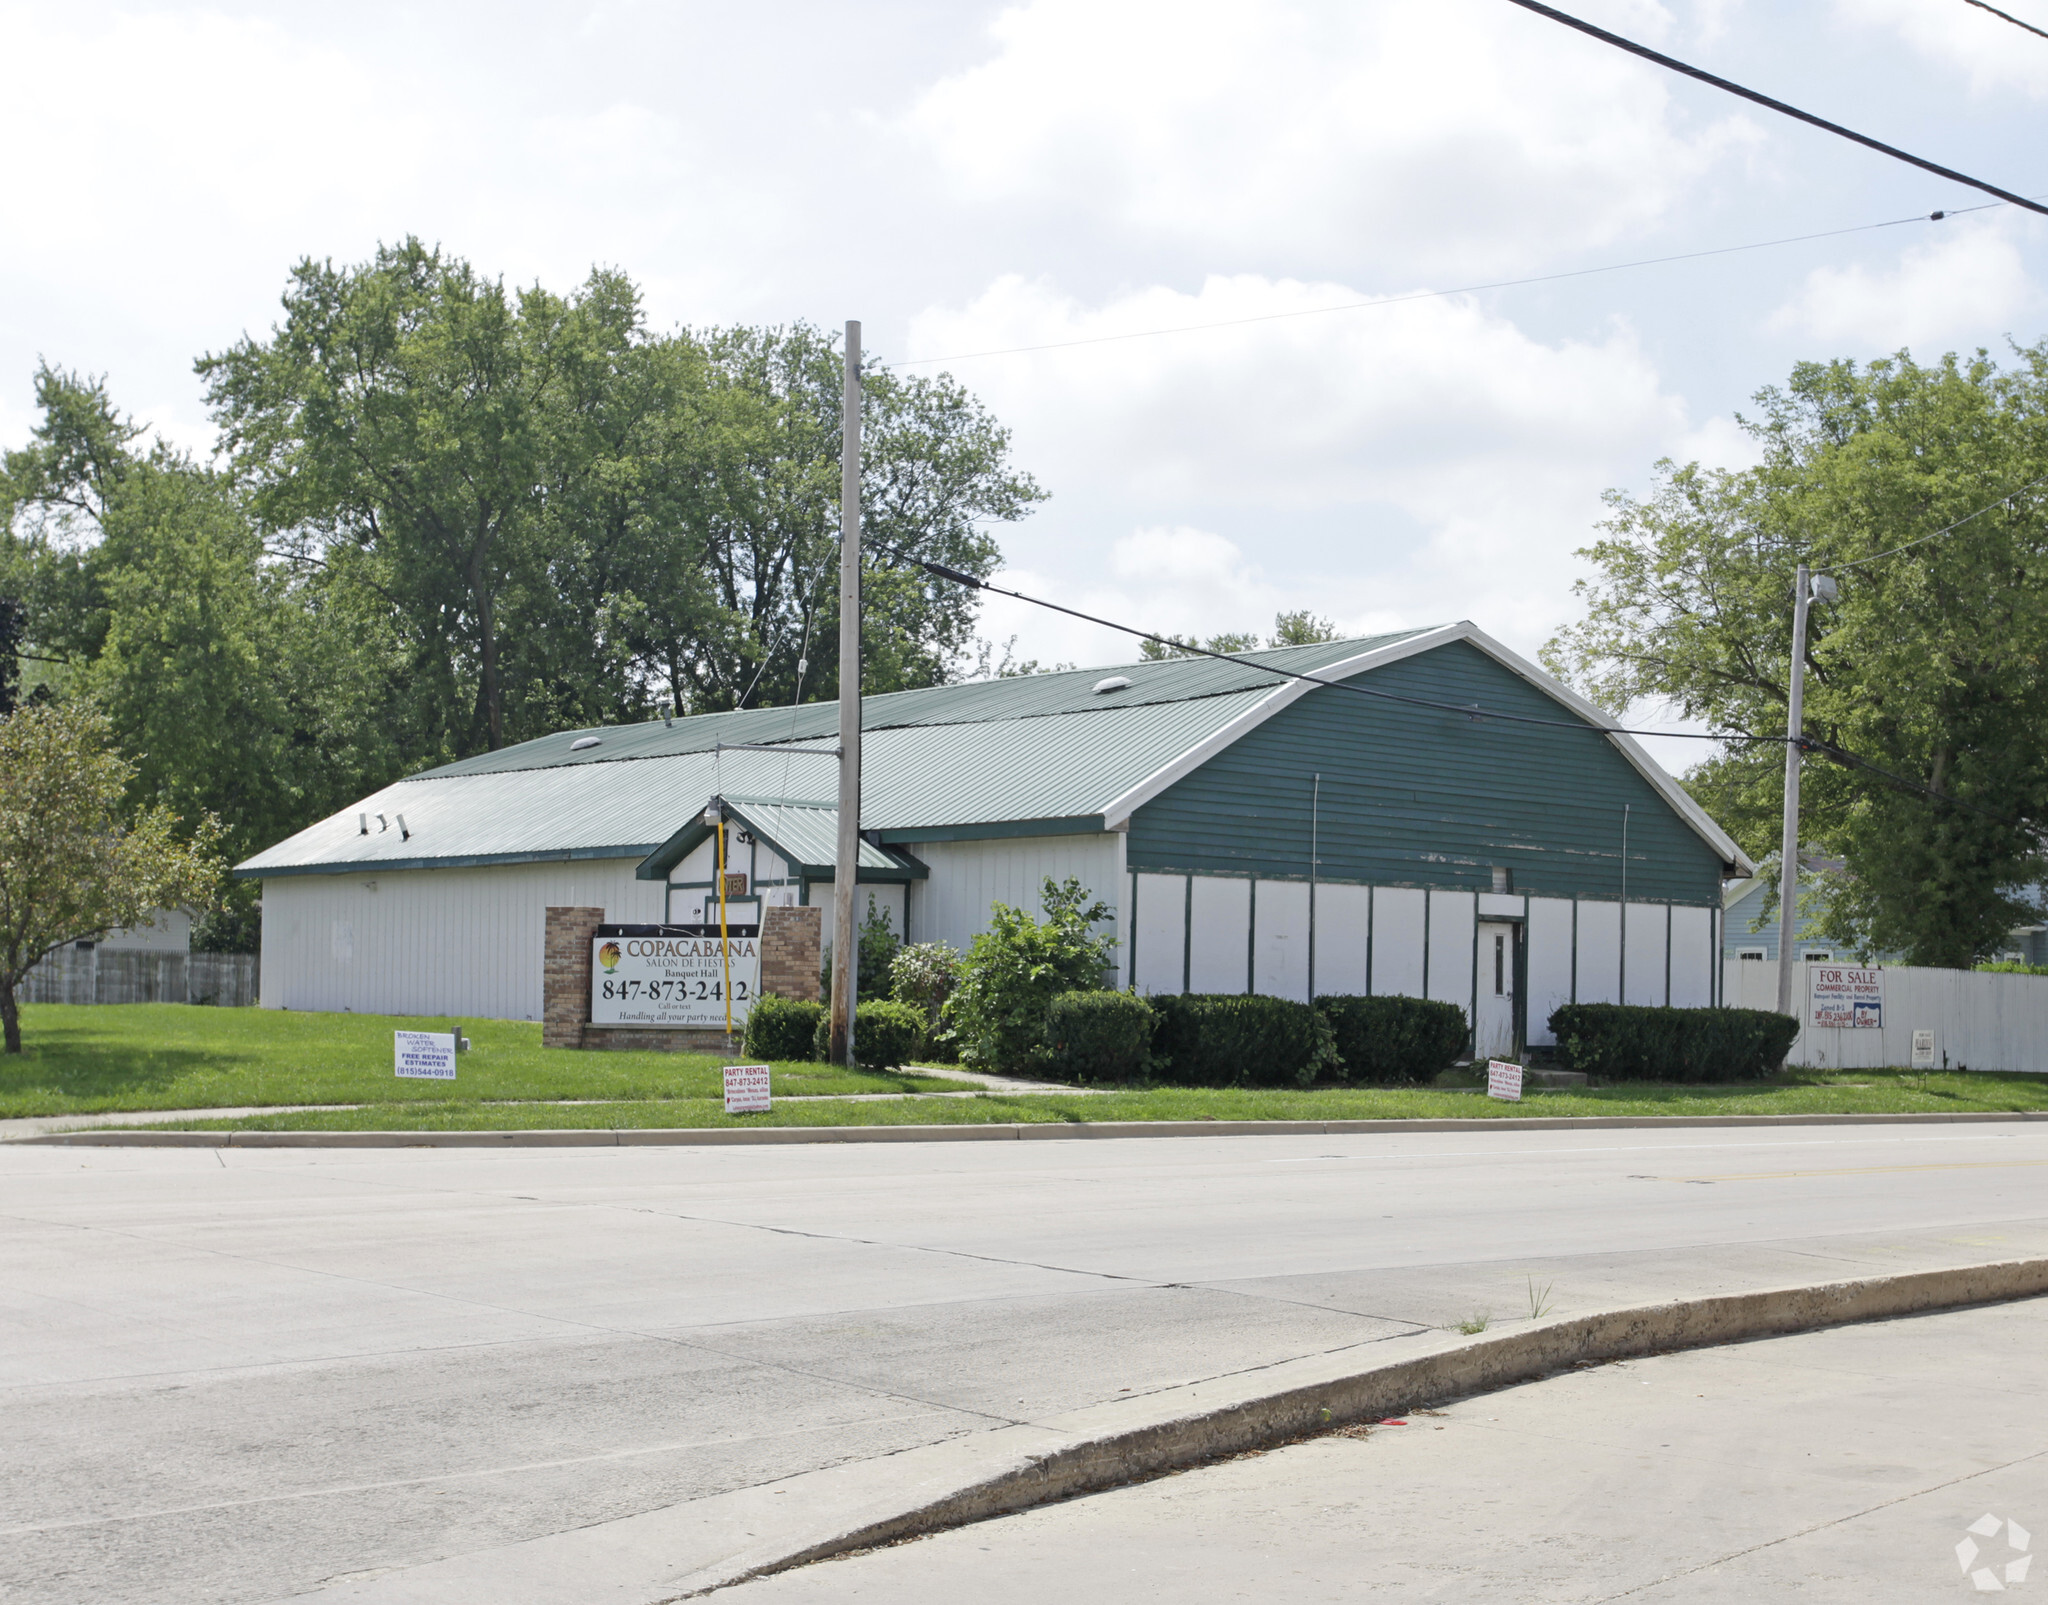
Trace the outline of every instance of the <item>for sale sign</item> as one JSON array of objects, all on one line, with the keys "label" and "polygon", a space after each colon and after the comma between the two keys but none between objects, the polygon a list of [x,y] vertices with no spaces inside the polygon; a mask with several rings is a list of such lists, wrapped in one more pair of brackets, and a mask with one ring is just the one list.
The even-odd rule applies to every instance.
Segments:
[{"label": "for sale sign", "polygon": [[1807,966],[1809,998],[1808,1023],[1811,1028],[1881,1028],[1883,1023],[1883,971],[1876,967],[1849,967],[1809,962]]},{"label": "for sale sign", "polygon": [[717,924],[705,925],[601,925],[592,940],[590,1021],[600,1025],[689,1027],[724,1030],[730,993],[730,1018],[736,1027],[745,1021],[758,990],[760,958],[758,925],[729,925],[723,937]]}]

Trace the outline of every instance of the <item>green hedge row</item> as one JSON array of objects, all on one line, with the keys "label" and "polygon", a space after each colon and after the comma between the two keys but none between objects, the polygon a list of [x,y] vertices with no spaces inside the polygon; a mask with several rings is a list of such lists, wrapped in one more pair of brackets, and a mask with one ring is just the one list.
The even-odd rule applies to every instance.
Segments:
[{"label": "green hedge row", "polygon": [[[822,1003],[789,999],[770,994],[757,999],[750,1012],[745,1033],[745,1050],[749,1057],[765,1061],[825,1061],[829,1044],[829,1012]],[[928,1023],[924,1011],[911,1004],[878,1001],[858,1003],[855,1013],[855,1047],[861,1066],[877,1069],[893,1069],[915,1060]]]},{"label": "green hedge row", "polygon": [[1468,1038],[1465,1012],[1454,1004],[1402,996],[1333,995],[1316,998],[1316,1006],[1330,1025],[1346,1083],[1361,1085],[1392,1085],[1428,1082],[1454,1062]]},{"label": "green hedge row", "polygon": [[1549,1018],[1560,1066],[1604,1079],[1691,1082],[1763,1079],[1777,1072],[1799,1031],[1797,1019],[1770,1011],[1729,1008],[1682,1008],[1569,1003],[1556,1009]]},{"label": "green hedge row", "polygon": [[1070,1081],[1125,1083],[1146,1080],[1151,1065],[1155,1012],[1146,999],[1133,993],[1100,990],[1067,992],[1054,997],[1047,1010],[1046,1043],[1051,1074]]}]

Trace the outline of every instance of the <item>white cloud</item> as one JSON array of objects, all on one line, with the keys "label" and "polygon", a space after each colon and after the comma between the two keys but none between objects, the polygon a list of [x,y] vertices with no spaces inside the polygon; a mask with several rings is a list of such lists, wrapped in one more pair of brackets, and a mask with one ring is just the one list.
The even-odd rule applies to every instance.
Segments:
[{"label": "white cloud", "polygon": [[[1739,112],[1690,129],[1672,108],[1667,77],[1648,65],[1486,0],[1321,5],[1260,0],[1032,0],[996,18],[992,59],[933,85],[905,118],[970,204],[1089,222],[1108,233],[1207,249],[1210,264],[1353,272],[1369,262],[1398,261],[1409,271],[1496,269],[1562,249],[1597,247],[1658,223],[1755,131]],[[1594,8],[1641,36],[1666,31],[1661,7],[1621,4]]]},{"label": "white cloud", "polygon": [[[2048,40],[2033,39],[2006,21],[1978,7],[1939,0],[1836,0],[1835,15],[1841,22],[1865,30],[1880,30],[1898,35],[1916,57],[1947,63],[1964,71],[1978,94],[2016,89],[2036,99],[2048,94]],[[2048,7],[2039,0],[1998,0],[1999,8],[2048,30]]]},{"label": "white cloud", "polygon": [[1954,221],[1954,232],[1931,244],[1907,249],[1892,268],[1874,271],[1861,264],[1812,270],[1798,296],[1771,315],[1770,328],[1822,341],[1859,343],[1867,350],[1890,351],[1904,345],[1922,347],[1947,342],[1994,344],[2015,322],[2039,301],[2009,222],[1995,222]]},{"label": "white cloud", "polygon": [[[968,352],[1255,317],[1273,320],[961,363],[975,388],[1016,431],[1017,454],[1055,493],[1046,511],[1004,539],[1017,562],[1031,571],[1099,574],[1105,551],[1124,619],[1169,630],[1266,628],[1276,609],[1306,607],[1355,631],[1467,617],[1532,650],[1571,608],[1572,550],[1587,540],[1607,485],[1639,482],[1656,457],[1725,438],[1696,428],[1624,326],[1595,342],[1540,342],[1464,297],[1382,302],[1354,311],[1272,319],[1274,315],[1362,299],[1345,285],[1212,277],[1197,295],[1153,287],[1090,309],[1045,284],[1005,277],[965,308],[929,310],[913,323],[914,352]],[[1053,638],[1005,615],[997,631],[1019,630],[1037,655],[1073,655],[1037,644]]]}]

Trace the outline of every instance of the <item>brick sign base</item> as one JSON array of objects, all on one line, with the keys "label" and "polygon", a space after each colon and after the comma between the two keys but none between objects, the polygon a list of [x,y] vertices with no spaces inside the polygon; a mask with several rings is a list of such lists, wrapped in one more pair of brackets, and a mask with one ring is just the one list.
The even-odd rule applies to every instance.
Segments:
[{"label": "brick sign base", "polygon": [[[682,1052],[735,1053],[740,1041],[720,1030],[603,1027],[590,1024],[591,945],[598,926],[606,922],[606,910],[592,907],[550,907],[546,910],[542,1047]],[[764,993],[811,1001],[820,999],[819,971],[822,935],[822,908],[773,906],[762,911],[760,984]]]}]

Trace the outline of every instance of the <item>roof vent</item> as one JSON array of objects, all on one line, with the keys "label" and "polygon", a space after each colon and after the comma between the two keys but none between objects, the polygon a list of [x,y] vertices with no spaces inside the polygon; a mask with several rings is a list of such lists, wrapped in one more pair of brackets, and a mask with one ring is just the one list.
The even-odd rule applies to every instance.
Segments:
[{"label": "roof vent", "polygon": [[1095,683],[1091,690],[1095,695],[1119,691],[1131,687],[1132,681],[1127,677],[1118,675],[1107,677]]},{"label": "roof vent", "polygon": [[594,735],[579,738],[571,744],[570,751],[574,752],[591,749],[601,745],[602,738]]}]

